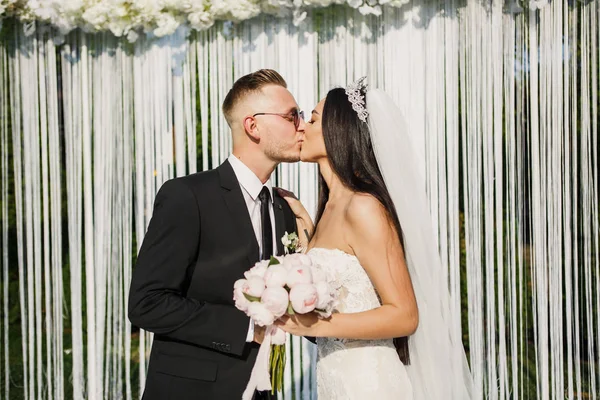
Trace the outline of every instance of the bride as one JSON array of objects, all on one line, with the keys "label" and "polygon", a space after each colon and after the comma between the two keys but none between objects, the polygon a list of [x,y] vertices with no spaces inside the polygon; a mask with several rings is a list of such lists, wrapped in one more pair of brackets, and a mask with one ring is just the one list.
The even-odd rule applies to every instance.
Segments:
[{"label": "bride", "polygon": [[424,177],[419,174],[417,157],[408,133],[402,123],[400,112],[386,94],[379,90],[365,90],[364,78],[344,89],[335,88],[316,106],[306,127],[301,156],[302,161],[319,163],[320,191],[317,214],[314,225],[305,207],[288,192],[282,193],[296,214],[299,232],[304,234],[304,247],[313,261],[326,269],[340,288],[339,305],[330,319],[320,319],[314,314],[285,317],[276,323],[280,328],[295,335],[316,337],[318,349],[317,374],[319,399],[377,399],[404,400],[471,399],[472,381],[458,329],[459,315],[451,315],[449,296],[428,211]]}]

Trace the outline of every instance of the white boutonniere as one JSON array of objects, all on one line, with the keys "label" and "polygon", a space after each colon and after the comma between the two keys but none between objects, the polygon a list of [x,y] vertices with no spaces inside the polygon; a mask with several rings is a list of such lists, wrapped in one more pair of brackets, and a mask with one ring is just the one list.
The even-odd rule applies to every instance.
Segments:
[{"label": "white boutonniere", "polygon": [[299,239],[297,233],[293,232],[288,234],[287,230],[281,239],[282,244],[283,242],[285,254],[296,253],[300,252],[302,250],[299,246]]}]

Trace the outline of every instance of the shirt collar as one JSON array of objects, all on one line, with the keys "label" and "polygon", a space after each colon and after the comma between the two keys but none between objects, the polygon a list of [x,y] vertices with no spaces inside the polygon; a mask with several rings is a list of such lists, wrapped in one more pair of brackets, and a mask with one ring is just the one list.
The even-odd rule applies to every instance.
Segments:
[{"label": "shirt collar", "polygon": [[271,197],[271,201],[273,201],[273,197],[271,181],[270,179],[263,185],[259,178],[255,174],[254,172],[235,156],[231,154],[228,159],[240,184],[255,202],[258,197],[263,187],[266,186],[269,191]]}]

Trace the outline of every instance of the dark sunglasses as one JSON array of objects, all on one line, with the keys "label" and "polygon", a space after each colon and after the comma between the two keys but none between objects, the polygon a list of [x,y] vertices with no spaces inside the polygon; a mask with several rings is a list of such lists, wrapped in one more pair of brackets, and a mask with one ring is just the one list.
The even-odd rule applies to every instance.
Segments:
[{"label": "dark sunglasses", "polygon": [[300,122],[301,119],[304,120],[304,111],[301,111],[297,109],[293,110],[289,113],[257,113],[253,115],[253,117],[263,115],[276,115],[281,117],[291,122],[293,122],[296,130],[298,129]]}]

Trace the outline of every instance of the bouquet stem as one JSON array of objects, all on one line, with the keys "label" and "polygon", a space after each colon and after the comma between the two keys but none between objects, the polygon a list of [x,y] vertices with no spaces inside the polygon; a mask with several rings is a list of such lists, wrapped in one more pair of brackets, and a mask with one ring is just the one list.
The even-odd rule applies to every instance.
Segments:
[{"label": "bouquet stem", "polygon": [[273,394],[283,390],[283,379],[286,357],[285,345],[271,345],[270,362],[270,371],[272,391],[270,392]]}]

